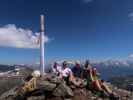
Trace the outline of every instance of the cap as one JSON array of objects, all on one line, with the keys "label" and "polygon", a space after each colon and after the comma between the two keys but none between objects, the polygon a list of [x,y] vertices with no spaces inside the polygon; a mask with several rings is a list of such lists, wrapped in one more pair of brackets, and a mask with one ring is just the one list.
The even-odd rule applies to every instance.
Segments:
[{"label": "cap", "polygon": [[80,61],[76,60],[78,61],[75,61],[75,64],[80,64]]}]

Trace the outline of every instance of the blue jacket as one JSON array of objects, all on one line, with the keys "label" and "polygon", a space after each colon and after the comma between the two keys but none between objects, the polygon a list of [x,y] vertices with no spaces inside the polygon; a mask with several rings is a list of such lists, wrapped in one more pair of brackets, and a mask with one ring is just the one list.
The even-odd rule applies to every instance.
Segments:
[{"label": "blue jacket", "polygon": [[77,68],[76,66],[72,68],[73,75],[76,77],[81,78],[81,76],[83,69],[81,67]]}]

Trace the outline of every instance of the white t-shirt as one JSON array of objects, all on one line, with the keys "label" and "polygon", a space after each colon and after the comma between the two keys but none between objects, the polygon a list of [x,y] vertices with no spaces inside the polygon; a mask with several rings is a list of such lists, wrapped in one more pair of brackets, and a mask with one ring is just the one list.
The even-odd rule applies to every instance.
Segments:
[{"label": "white t-shirt", "polygon": [[57,74],[62,72],[62,70],[61,66],[57,65],[57,68],[52,67],[52,69],[53,73]]},{"label": "white t-shirt", "polygon": [[63,77],[68,77],[72,72],[70,68],[66,68],[61,71],[63,72],[61,72]]}]

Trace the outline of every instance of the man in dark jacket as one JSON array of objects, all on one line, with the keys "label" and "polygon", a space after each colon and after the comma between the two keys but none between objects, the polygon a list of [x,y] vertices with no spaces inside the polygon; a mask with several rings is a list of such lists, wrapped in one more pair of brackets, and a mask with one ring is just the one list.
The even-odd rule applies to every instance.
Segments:
[{"label": "man in dark jacket", "polygon": [[77,61],[76,60],[75,65],[72,69],[72,70],[74,77],[81,78],[82,74],[81,76],[82,72],[82,69],[79,61]]}]

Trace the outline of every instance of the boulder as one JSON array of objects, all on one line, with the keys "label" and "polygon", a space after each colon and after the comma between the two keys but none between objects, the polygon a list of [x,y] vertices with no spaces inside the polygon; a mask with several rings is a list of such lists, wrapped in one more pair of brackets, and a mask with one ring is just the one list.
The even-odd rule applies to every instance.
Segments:
[{"label": "boulder", "polygon": [[15,88],[11,89],[8,91],[4,93],[0,96],[0,100],[5,100],[5,98],[8,100],[12,100],[13,96],[14,96],[18,93],[15,91],[17,87],[13,87]]},{"label": "boulder", "polygon": [[37,88],[40,88],[46,91],[52,91],[56,88],[56,84],[52,83],[48,81],[41,81],[37,83]]},{"label": "boulder", "polygon": [[59,86],[53,91],[53,95],[59,97],[73,97],[74,95],[72,90],[70,90],[72,89],[68,87],[65,83],[63,83],[59,84]]},{"label": "boulder", "polygon": [[52,77],[50,80],[51,83],[53,83],[59,84],[63,81],[57,77]]},{"label": "boulder", "polygon": [[45,96],[30,96],[32,97],[28,97],[27,100],[45,100]]}]

